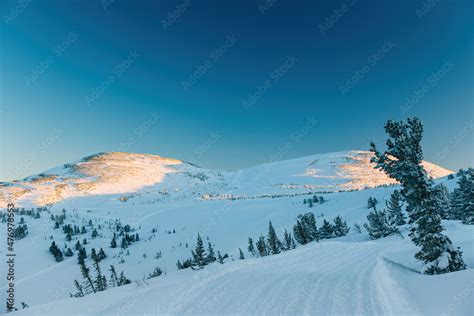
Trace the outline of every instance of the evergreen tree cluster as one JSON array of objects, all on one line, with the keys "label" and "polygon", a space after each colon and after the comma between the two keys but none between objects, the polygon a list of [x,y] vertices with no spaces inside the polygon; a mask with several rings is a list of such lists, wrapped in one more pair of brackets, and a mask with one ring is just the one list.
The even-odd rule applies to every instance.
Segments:
[{"label": "evergreen tree cluster", "polygon": [[[125,233],[123,237],[122,238],[121,244],[121,248],[125,249],[126,248],[134,242],[135,242],[139,241],[139,237],[138,233],[134,234],[131,234]],[[113,239],[114,241],[115,237],[115,235]],[[112,244],[111,245],[112,247]]]},{"label": "evergreen tree cluster", "polygon": [[402,204],[403,204],[401,192],[396,189],[391,195],[390,199],[386,203],[386,208],[377,212],[376,208],[368,214],[367,218],[368,222],[364,224],[364,228],[368,231],[369,235],[372,239],[377,239],[389,236],[397,233],[402,236],[397,226],[406,224],[406,218],[403,211]]},{"label": "evergreen tree cluster", "polygon": [[59,262],[63,261],[64,258],[63,253],[57,246],[55,242],[53,241],[49,249],[51,253],[52,253],[55,258],[56,261]]},{"label": "evergreen tree cluster", "polygon": [[322,204],[326,201],[325,200],[323,196],[320,196],[319,198],[315,195],[314,194],[312,198],[304,199],[303,200],[303,204],[308,204],[309,207],[313,207],[313,205],[317,203]]},{"label": "evergreen tree cluster", "polygon": [[415,258],[423,262],[425,266],[423,272],[427,274],[437,274],[451,272],[465,269],[461,251],[453,246],[451,240],[442,233],[444,229],[441,224],[441,218],[443,211],[437,198],[432,179],[427,174],[421,163],[423,158],[421,143],[423,131],[423,124],[417,117],[407,119],[407,121],[395,121],[389,120],[385,125],[385,130],[389,137],[386,143],[388,149],[382,153],[377,150],[375,144],[371,142],[371,151],[375,154],[371,161],[376,164],[376,168],[382,170],[389,176],[397,180],[402,186],[401,194],[407,205],[406,209],[409,216],[410,236],[415,245],[419,246],[420,250],[415,254]]},{"label": "evergreen tree cluster", "polygon": [[470,167],[467,171],[461,170],[459,173],[458,187],[454,189],[453,193],[451,194],[450,201],[450,206],[449,219],[461,220],[465,224],[474,225],[474,169]]},{"label": "evergreen tree cluster", "polygon": [[182,263],[178,260],[177,265],[177,269],[185,269],[190,267],[193,269],[203,269],[207,265],[213,263],[217,261],[223,265],[225,259],[229,257],[226,253],[223,257],[220,252],[221,251],[217,251],[217,257],[214,248],[210,241],[208,241],[207,252],[203,241],[199,233],[198,232],[197,239],[195,249],[191,250],[192,258],[184,260]]},{"label": "evergreen tree cluster", "polygon": [[254,242],[252,238],[248,238],[248,251],[251,255],[260,257],[277,254],[283,251],[287,251],[296,248],[296,242],[303,245],[313,241],[330,238],[346,236],[350,229],[345,221],[338,215],[334,220],[334,225],[325,220],[322,227],[318,230],[314,214],[310,212],[307,213],[298,215],[296,224],[293,227],[293,235],[285,229],[282,240],[279,239],[271,222],[269,222],[268,232],[266,237],[262,235]]},{"label": "evergreen tree cluster", "polygon": [[372,207],[375,210],[378,203],[377,199],[372,197],[369,197],[368,201],[367,202],[367,208],[371,209]]},{"label": "evergreen tree cluster", "polygon": [[92,247],[91,252],[91,258],[93,261],[97,261],[99,262],[106,258],[107,257],[103,249],[104,248],[100,248],[99,252],[97,253],[94,247],[93,249]]},{"label": "evergreen tree cluster", "polygon": [[19,240],[26,237],[28,234],[28,228],[26,224],[21,224],[14,228],[13,235],[16,240]]},{"label": "evergreen tree cluster", "polygon": [[80,282],[74,279],[74,284],[77,290],[75,294],[70,296],[79,297],[83,297],[83,296],[107,290],[108,288],[121,286],[132,283],[129,279],[125,277],[123,270],[118,277],[114,265],[110,265],[109,271],[112,272],[108,281],[104,273],[103,275],[98,259],[94,260],[92,265],[95,275],[91,274],[91,268],[87,267],[83,259],[80,263],[80,269],[83,280]]},{"label": "evergreen tree cluster", "polygon": [[[71,224],[67,224],[62,226],[63,232],[65,233],[67,242],[68,241],[71,241],[73,236],[80,235],[87,233],[85,226],[82,226],[81,230],[78,226],[74,225],[73,227]],[[59,227],[59,223],[57,220],[56,222],[58,225]]]}]

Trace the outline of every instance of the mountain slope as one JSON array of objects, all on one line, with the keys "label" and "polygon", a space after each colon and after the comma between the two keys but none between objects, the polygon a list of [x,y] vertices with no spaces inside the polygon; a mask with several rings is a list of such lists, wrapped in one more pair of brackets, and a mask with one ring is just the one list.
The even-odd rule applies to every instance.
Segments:
[{"label": "mountain slope", "polygon": [[[79,197],[116,195],[115,199],[123,202],[133,197],[137,203],[143,202],[177,200],[203,198],[246,198],[250,196],[304,194],[314,192],[356,190],[397,183],[382,172],[374,169],[370,161],[372,153],[364,151],[344,151],[340,152],[316,155],[295,159],[264,164],[236,171],[217,171],[204,169],[182,161],[153,155],[114,152],[98,154],[86,157],[75,163],[67,164],[21,180],[0,184],[0,203],[5,204],[9,201],[21,206],[36,205],[47,205]],[[436,178],[448,175],[451,171],[424,161],[424,166],[431,177]]]}]

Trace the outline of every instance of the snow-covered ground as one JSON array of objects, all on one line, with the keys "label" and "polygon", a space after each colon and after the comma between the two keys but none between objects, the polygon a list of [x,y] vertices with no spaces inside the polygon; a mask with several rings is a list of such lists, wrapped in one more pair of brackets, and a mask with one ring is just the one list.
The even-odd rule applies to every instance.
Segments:
[{"label": "snow-covered ground", "polygon": [[[29,228],[29,235],[15,243],[16,260],[16,303],[25,302],[31,307],[16,313],[22,315],[237,314],[312,314],[345,315],[349,314],[436,315],[473,315],[474,290],[474,228],[455,221],[443,221],[446,233],[462,251],[468,270],[437,276],[419,275],[420,265],[413,258],[416,249],[407,236],[407,226],[402,229],[405,240],[398,235],[372,242],[365,231],[357,233],[353,227],[356,222],[361,226],[366,222],[368,197],[376,197],[381,208],[397,186],[375,187],[381,184],[389,184],[384,175],[372,170],[363,152],[342,152],[273,163],[232,172],[207,171],[186,163],[172,160],[157,160],[156,175],[162,182],[137,188],[134,180],[132,191],[106,192],[62,196],[50,209],[51,214],[62,214],[62,208],[66,209],[66,224],[86,226],[89,231],[84,235],[73,236],[72,242],[67,242],[62,229],[55,229],[47,211],[39,219],[23,216]],[[318,228],[324,219],[331,220],[340,214],[352,228],[348,236],[309,244],[274,256],[254,258],[246,251],[248,237],[256,238],[267,233],[268,221],[272,222],[280,238],[284,229],[291,230],[297,215],[310,211],[315,214]],[[132,280],[132,284],[81,298],[69,298],[69,294],[77,292],[72,281],[81,277],[73,245],[84,238],[88,239],[87,250],[103,247],[108,257],[100,263],[104,272],[111,263]],[[176,262],[190,257],[198,232],[218,250],[230,256],[223,265],[215,263],[200,271],[176,269]],[[125,250],[110,247],[116,220],[131,226],[141,239]],[[53,239],[61,248],[67,246],[74,250],[74,256],[57,264],[48,249]],[[111,176],[113,172],[101,165],[102,178],[90,173],[84,178],[113,186],[117,179]],[[310,207],[302,201],[315,192],[327,201]],[[156,266],[166,271],[166,275],[141,282]],[[445,176],[449,171],[430,164],[428,169],[436,175]],[[138,167],[130,169],[125,165],[128,174],[143,177],[146,172]],[[88,224],[90,219],[100,235],[92,240]],[[457,181],[443,178],[436,181],[445,183],[452,191]],[[38,200],[24,197],[17,202],[28,204]],[[246,260],[239,260],[239,247],[244,251]],[[1,233],[0,243],[5,246],[5,234]],[[5,286],[2,280],[0,291],[4,296]],[[2,264],[0,274],[4,276],[5,268]],[[131,157],[114,157],[121,161]],[[53,173],[65,175],[56,169]],[[92,265],[89,257],[85,264]]]}]

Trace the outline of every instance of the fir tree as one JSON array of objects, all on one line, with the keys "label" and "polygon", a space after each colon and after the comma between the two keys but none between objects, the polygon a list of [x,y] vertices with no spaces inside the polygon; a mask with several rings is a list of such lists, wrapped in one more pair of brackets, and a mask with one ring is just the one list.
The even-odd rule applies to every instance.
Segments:
[{"label": "fir tree", "polygon": [[401,191],[395,190],[392,194],[389,201],[386,202],[386,205],[387,211],[394,220],[396,225],[402,225],[406,224],[405,215],[403,214],[402,207],[402,198],[400,192]]},{"label": "fir tree", "polygon": [[96,290],[94,284],[90,275],[90,269],[87,267],[86,266],[84,260],[83,260],[79,262],[81,272],[84,279],[87,283],[88,286],[92,292],[96,293]]},{"label": "fir tree", "polygon": [[252,254],[254,256],[256,256],[256,252],[253,242],[252,238],[249,237],[248,240],[248,252]]},{"label": "fir tree", "polygon": [[396,233],[394,226],[390,225],[387,215],[388,213],[382,210],[383,211],[372,210],[367,217],[368,223],[364,224],[364,228],[368,231],[369,235],[372,239],[377,239],[381,238],[386,237],[395,233]]},{"label": "fir tree", "polygon": [[193,265],[198,268],[201,269],[206,265],[206,255],[202,239],[199,233],[198,233],[196,246],[194,252],[192,252],[193,256]]},{"label": "fir tree", "polygon": [[465,269],[461,251],[453,246],[450,239],[442,233],[443,229],[441,222],[441,211],[433,193],[433,184],[422,165],[423,154],[421,144],[423,129],[422,122],[417,118],[409,118],[406,122],[402,121],[398,122],[389,120],[385,125],[385,130],[389,137],[387,141],[387,150],[383,153],[378,152],[374,143],[371,143],[371,151],[375,153],[372,162],[376,163],[376,168],[383,170],[392,178],[396,179],[402,186],[401,193],[407,203],[407,210],[409,215],[410,231],[410,236],[415,244],[421,248],[414,257],[425,264],[423,271],[428,274],[437,274],[456,271]]},{"label": "fir tree", "polygon": [[74,282],[75,286],[78,291],[76,295],[78,297],[82,297],[84,296],[84,292],[82,287],[77,280],[74,280]]},{"label": "fir tree", "polygon": [[367,206],[369,209],[372,208],[375,210],[376,208],[377,203],[378,203],[377,199],[373,198],[374,197],[369,197],[367,204]]},{"label": "fir tree", "polygon": [[279,248],[280,241],[279,241],[271,221],[269,223],[268,233],[267,237],[268,247],[270,254],[276,254],[280,253],[280,246]]},{"label": "fir tree", "polygon": [[208,263],[212,263],[216,261],[215,253],[213,248],[210,242],[208,242],[208,253],[206,258],[206,262]]},{"label": "fir tree", "polygon": [[68,247],[66,253],[65,251],[65,256],[68,257],[74,256],[73,255],[73,253],[71,249],[69,248]]},{"label": "fir tree", "polygon": [[339,215],[335,218],[334,219],[334,236],[336,237],[346,236],[350,229],[347,225],[346,221],[344,221]]},{"label": "fir tree", "polygon": [[266,245],[265,238],[262,236],[260,236],[256,244],[256,246],[259,256],[263,257],[268,255],[267,243]]},{"label": "fir tree", "polygon": [[450,206],[450,196],[448,188],[443,184],[441,183],[434,186],[433,191],[434,196],[438,205],[438,209],[440,210],[440,215],[442,219],[448,219],[451,213]]},{"label": "fir tree", "polygon": [[221,254],[219,250],[218,252],[218,260],[220,264],[223,264],[224,262],[224,258]]},{"label": "fir tree", "polygon": [[319,230],[319,235],[321,239],[326,239],[333,238],[334,236],[334,228],[327,220],[323,220],[323,224]]},{"label": "fir tree", "polygon": [[117,246],[115,232],[111,242],[110,247],[112,248],[116,248]]},{"label": "fir tree", "polygon": [[284,235],[284,249],[287,250],[293,249],[292,247],[292,243],[293,239],[290,232],[288,232],[285,228]]},{"label": "fir tree", "polygon": [[243,251],[242,252],[241,248],[239,248],[239,258],[240,260],[244,260],[245,259]]}]

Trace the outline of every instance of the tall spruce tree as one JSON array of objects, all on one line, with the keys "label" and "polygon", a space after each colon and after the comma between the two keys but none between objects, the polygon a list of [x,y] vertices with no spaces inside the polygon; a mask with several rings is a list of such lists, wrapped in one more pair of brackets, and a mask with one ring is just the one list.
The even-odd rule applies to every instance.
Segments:
[{"label": "tall spruce tree", "polygon": [[272,254],[276,254],[280,253],[280,240],[279,242],[276,232],[270,220],[269,225],[267,239],[268,245],[268,249],[271,255]]},{"label": "tall spruce tree", "polygon": [[192,252],[193,256],[193,266],[198,268],[201,269],[206,265],[206,255],[202,239],[199,233],[198,233],[196,246],[194,252]]},{"label": "tall spruce tree", "polygon": [[450,196],[448,188],[443,184],[441,183],[436,185],[435,185],[433,189],[433,193],[438,204],[438,207],[440,211],[440,215],[442,219],[449,219],[449,214],[451,214],[450,205]]},{"label": "tall spruce tree", "polygon": [[371,142],[371,151],[375,154],[371,161],[376,164],[376,168],[383,170],[391,177],[399,181],[402,186],[401,193],[407,203],[407,210],[409,215],[411,228],[410,236],[415,244],[421,248],[414,257],[425,264],[423,271],[428,274],[437,274],[461,270],[466,267],[463,261],[461,251],[453,246],[451,240],[442,233],[443,229],[441,222],[441,213],[434,197],[432,180],[421,165],[423,155],[421,144],[423,129],[422,122],[417,118],[409,118],[406,122],[389,120],[385,125],[385,130],[389,137],[387,141],[387,150],[381,154],[376,148],[375,144]]},{"label": "tall spruce tree", "polygon": [[391,195],[390,200],[386,202],[386,208],[391,217],[394,218],[396,225],[402,225],[406,224],[406,221],[404,213],[403,215],[402,204],[402,198],[401,194],[399,190],[394,190],[394,191]]},{"label": "tall spruce tree", "polygon": [[256,243],[256,246],[259,256],[264,257],[262,256],[266,256],[269,254],[267,246],[267,243],[265,242],[265,238],[262,236],[261,235]]}]

